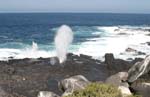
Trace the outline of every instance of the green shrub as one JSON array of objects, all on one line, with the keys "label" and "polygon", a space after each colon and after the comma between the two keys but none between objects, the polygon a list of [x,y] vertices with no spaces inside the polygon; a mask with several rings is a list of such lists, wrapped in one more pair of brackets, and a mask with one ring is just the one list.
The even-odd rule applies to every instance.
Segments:
[{"label": "green shrub", "polygon": [[[118,88],[112,85],[99,83],[93,83],[89,85],[83,90],[79,90],[72,93],[74,94],[67,96],[65,97],[122,97],[121,94],[121,93],[118,89]],[[134,95],[130,96],[127,97],[143,97],[138,95],[137,95]]]},{"label": "green shrub", "polygon": [[76,91],[71,95],[65,97],[121,97],[121,92],[117,89],[118,88],[111,85],[105,84],[95,83],[91,83],[93,84],[88,85],[84,90]]}]

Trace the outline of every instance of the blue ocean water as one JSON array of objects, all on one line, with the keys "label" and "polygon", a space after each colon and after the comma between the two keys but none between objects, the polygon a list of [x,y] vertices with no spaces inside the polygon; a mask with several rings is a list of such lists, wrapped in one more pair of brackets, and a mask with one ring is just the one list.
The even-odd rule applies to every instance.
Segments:
[{"label": "blue ocean water", "polygon": [[[55,51],[54,42],[54,37],[58,28],[62,25],[64,24],[69,25],[72,29],[74,33],[74,40],[72,46],[70,47],[70,51],[75,52],[88,54],[94,56],[95,53],[99,51],[99,56],[102,56],[101,52],[111,52],[111,50],[109,50],[103,51],[104,47],[109,47],[109,49],[111,45],[107,45],[111,42],[107,42],[113,38],[113,36],[122,38],[119,40],[123,39],[123,37],[114,35],[114,31],[118,31],[117,29],[119,29],[118,33],[127,33],[131,31],[131,33],[135,31],[135,33],[138,33],[138,31],[144,31],[141,33],[149,33],[150,21],[150,14],[123,14],[101,13],[1,13],[0,16],[0,50],[1,56],[0,54],[0,59],[6,59],[9,57],[20,58],[29,57],[27,56],[33,57],[29,54],[32,47],[32,43],[33,41],[38,44],[39,52],[37,57],[49,57],[50,53],[51,52]],[[89,47],[88,51],[86,51],[85,47]],[[118,52],[116,51],[114,52],[113,48],[111,48],[113,53]],[[144,42],[148,41],[148,37],[147,40],[143,40],[143,43]],[[124,32],[120,32],[122,30]],[[119,53],[122,51],[118,51]],[[93,47],[95,48],[90,48]],[[121,48],[124,49],[126,48]]]}]

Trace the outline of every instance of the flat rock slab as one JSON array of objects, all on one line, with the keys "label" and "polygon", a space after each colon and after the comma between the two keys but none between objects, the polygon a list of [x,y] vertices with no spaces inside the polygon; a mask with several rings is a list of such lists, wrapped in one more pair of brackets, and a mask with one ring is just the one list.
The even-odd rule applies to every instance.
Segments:
[{"label": "flat rock slab", "polygon": [[43,58],[35,59],[25,59],[15,60],[11,60],[7,62],[0,62],[0,85],[5,92],[6,90],[6,93],[16,93],[17,95],[21,95],[25,97],[37,97],[38,92],[41,91],[51,91],[57,94],[63,94],[59,91],[58,86],[58,81],[62,80],[62,79],[76,75],[82,75],[86,77],[89,81],[104,81],[108,76],[108,71],[106,65],[97,60],[92,59],[78,56],[76,55],[69,55],[69,56],[66,62],[62,65],[59,64],[51,65],[50,60],[52,59],[48,58],[44,59]]}]

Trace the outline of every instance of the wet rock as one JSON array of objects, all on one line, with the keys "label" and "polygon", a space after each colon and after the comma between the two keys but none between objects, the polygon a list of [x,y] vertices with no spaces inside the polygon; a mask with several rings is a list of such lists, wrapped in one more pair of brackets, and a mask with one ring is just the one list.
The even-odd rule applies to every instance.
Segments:
[{"label": "wet rock", "polygon": [[139,55],[146,55],[146,53],[139,51],[136,53]]},{"label": "wet rock", "polygon": [[149,95],[150,91],[150,83],[142,82],[137,82],[139,83],[134,82],[131,86],[131,87],[135,92],[136,93],[142,95],[142,97],[149,97],[150,93]]},{"label": "wet rock", "polygon": [[41,91],[39,92],[37,97],[61,97],[56,94],[52,92],[48,91]]},{"label": "wet rock", "polygon": [[120,29],[118,28],[113,31],[120,31]]},{"label": "wet rock", "polygon": [[120,59],[115,59],[112,53],[109,53],[105,54],[105,64],[106,64],[109,71],[111,75],[116,73],[124,71],[129,71],[127,70],[131,67],[131,63],[127,61]]},{"label": "wet rock", "polygon": [[74,54],[72,53],[68,53],[67,56],[68,58],[74,56]]},{"label": "wet rock", "polygon": [[124,51],[129,52],[136,52],[138,51],[132,48],[128,48]]},{"label": "wet rock", "polygon": [[129,52],[133,52],[138,55],[146,55],[146,53],[139,51],[136,50],[132,48],[128,48],[124,51]]},{"label": "wet rock", "polygon": [[150,46],[150,42],[146,42],[147,45]]},{"label": "wet rock", "polygon": [[80,57],[86,59],[91,59],[92,57],[93,56],[83,55],[85,54],[80,54]]},{"label": "wet rock", "polygon": [[80,75],[78,75],[68,78],[65,79],[59,82],[58,86],[60,90],[62,90],[64,92],[62,96],[66,96],[73,93],[74,91],[78,90],[83,89],[90,83],[84,76]]},{"label": "wet rock", "polygon": [[138,62],[136,63],[129,69],[128,73],[129,77],[128,75],[128,80],[129,82],[133,82],[139,78],[141,76],[149,72],[150,70],[150,56],[147,56],[142,62]]},{"label": "wet rock", "polygon": [[127,33],[118,33],[118,35],[127,35]]}]

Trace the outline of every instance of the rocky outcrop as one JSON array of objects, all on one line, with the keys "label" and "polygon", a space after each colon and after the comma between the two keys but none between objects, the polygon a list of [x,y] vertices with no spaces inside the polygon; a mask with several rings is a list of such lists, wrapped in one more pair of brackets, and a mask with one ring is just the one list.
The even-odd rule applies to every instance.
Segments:
[{"label": "rocky outcrop", "polygon": [[146,53],[139,51],[129,47],[130,48],[128,48],[124,51],[128,52],[132,52],[137,55],[146,55]]},{"label": "rocky outcrop", "polygon": [[127,72],[120,72],[118,73],[113,75],[107,78],[105,82],[111,84],[112,84],[118,87],[122,85],[127,86],[125,87],[129,87],[130,86],[126,84],[125,81],[127,80],[128,74]]},{"label": "rocky outcrop", "polygon": [[[67,95],[72,93],[72,91],[79,89],[83,89],[84,87],[85,86],[91,82],[104,82],[107,78],[107,83],[110,83],[118,86],[118,87],[122,92],[122,94],[130,93],[127,90],[129,85],[125,82],[127,77],[127,73],[123,71],[128,71],[129,68],[135,63],[140,62],[144,64],[145,64],[146,58],[144,62],[143,59],[135,59],[134,61],[130,62],[119,59],[115,59],[113,55],[114,54],[106,54],[105,57],[105,64],[99,60],[92,59],[92,57],[91,56],[83,55],[78,56],[71,53],[70,52],[67,56],[67,60],[63,63],[63,66],[60,65],[57,58],[56,57],[50,58],[27,59],[22,59],[10,60],[6,62],[2,61],[0,61],[0,84],[3,88],[2,89],[3,91],[0,90],[1,95],[12,95],[7,97],[37,97],[38,92],[41,97],[43,94],[44,96],[49,95],[54,95],[53,93],[59,94],[56,97],[59,95]],[[142,69],[143,71],[147,70],[149,65],[144,65],[147,69]],[[114,73],[110,73],[112,76],[108,78],[109,74],[108,75],[109,71]],[[59,83],[59,88],[63,91],[61,92],[58,88],[58,81]],[[136,67],[140,68],[140,64]],[[130,76],[132,76],[132,72],[130,72]],[[121,71],[123,73],[117,73]],[[47,91],[51,91],[51,93],[49,92]],[[44,92],[41,91],[42,89]],[[130,77],[127,78],[130,79]],[[79,76],[74,76],[77,75]],[[146,77],[147,78],[150,76]],[[40,90],[41,92],[39,93]]]},{"label": "rocky outcrop", "polygon": [[142,82],[134,82],[131,86],[132,89],[138,94],[142,95],[142,97],[150,97],[150,83]]},{"label": "rocky outcrop", "polygon": [[29,58],[23,59],[15,59],[7,61],[0,61],[0,86],[3,86],[4,91],[6,91],[10,93],[12,95],[18,95],[20,96],[18,97],[23,97],[19,95],[21,95],[22,95],[26,97],[37,97],[38,92],[42,90],[43,91],[50,91],[55,93],[59,95],[63,94],[62,93],[58,88],[58,82],[62,81],[63,79],[71,77],[77,75],[82,75],[86,77],[89,81],[105,81],[108,76],[108,71],[106,65],[104,65],[104,63],[99,60],[92,59],[92,57],[85,55],[80,55],[80,56],[70,53],[67,55],[67,59],[66,62],[63,63],[63,66],[59,64],[58,60],[56,57],[48,58],[28,59]]},{"label": "rocky outcrop", "polygon": [[139,78],[141,76],[149,72],[150,70],[150,56],[147,56],[142,62],[138,62],[136,63],[129,69],[128,74],[129,74],[128,79],[129,82],[133,82]]},{"label": "rocky outcrop", "polygon": [[111,75],[116,73],[124,71],[129,71],[127,70],[131,67],[131,63],[127,61],[120,59],[115,59],[113,54],[112,53],[109,53],[105,54],[105,63],[107,66],[108,70],[109,70]]},{"label": "rocky outcrop", "polygon": [[37,97],[61,97],[56,94],[52,92],[48,91],[41,91],[39,92]]},{"label": "rocky outcrop", "polygon": [[116,74],[111,76],[108,78],[107,79],[105,82],[109,84],[111,84],[117,86],[120,91],[121,91],[122,95],[122,97],[126,97],[132,95],[131,91],[129,89],[129,84],[126,82],[125,81],[127,80],[128,74],[127,72],[120,72]]},{"label": "rocky outcrop", "polygon": [[72,76],[74,77],[67,78],[59,82],[58,86],[60,87],[58,88],[64,92],[63,95],[64,96],[66,96],[73,93],[74,91],[83,89],[90,83],[85,77],[81,75],[76,75],[78,76]]}]

